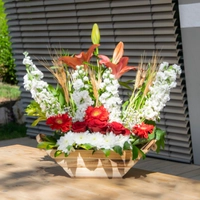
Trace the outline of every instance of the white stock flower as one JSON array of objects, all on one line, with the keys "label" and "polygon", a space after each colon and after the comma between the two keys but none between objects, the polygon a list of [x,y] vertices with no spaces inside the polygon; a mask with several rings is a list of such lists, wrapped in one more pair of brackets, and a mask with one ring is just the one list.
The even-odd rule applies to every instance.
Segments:
[{"label": "white stock flower", "polygon": [[119,90],[118,92],[119,85],[118,81],[115,78],[111,73],[110,69],[106,69],[103,74],[102,76],[103,78],[102,82],[100,85],[100,87],[103,91],[104,92],[100,95],[99,100],[107,110],[109,113],[109,120],[110,122],[114,121],[121,122],[121,105],[122,101],[119,96]]},{"label": "white stock flower", "polygon": [[146,101],[142,109],[142,118],[155,121],[159,118],[160,112],[166,105],[167,101],[171,100],[170,99],[170,89],[176,87],[176,80],[177,74],[181,72],[180,67],[176,65],[171,66],[170,67],[168,63],[165,62],[160,64],[160,66],[159,70],[156,75],[155,79],[152,86],[150,88],[149,96],[150,96]]},{"label": "white stock flower", "polygon": [[24,87],[25,89],[30,91],[33,99],[39,104],[42,110],[46,115],[46,117],[48,117],[59,114],[62,114],[64,111],[61,107],[60,103],[59,103],[57,98],[54,97],[52,93],[48,91],[48,84],[44,81],[40,80],[43,78],[43,73],[34,65],[32,61],[28,55],[28,53],[24,53],[25,57],[23,61],[23,65],[24,63],[28,69],[28,73],[24,76]]}]

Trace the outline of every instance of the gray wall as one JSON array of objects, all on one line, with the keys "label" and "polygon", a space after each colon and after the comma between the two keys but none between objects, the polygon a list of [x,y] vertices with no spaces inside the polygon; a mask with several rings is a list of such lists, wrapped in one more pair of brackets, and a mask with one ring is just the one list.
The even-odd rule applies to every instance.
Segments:
[{"label": "gray wall", "polygon": [[179,0],[179,7],[181,26],[181,30],[183,47],[184,63],[185,67],[186,83],[188,99],[189,115],[192,141],[194,164],[200,165],[200,107],[200,0]]}]

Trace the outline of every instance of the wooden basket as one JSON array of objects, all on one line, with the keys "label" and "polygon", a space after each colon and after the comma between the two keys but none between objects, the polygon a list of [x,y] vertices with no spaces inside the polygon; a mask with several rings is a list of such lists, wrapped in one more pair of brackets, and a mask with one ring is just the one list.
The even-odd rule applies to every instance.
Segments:
[{"label": "wooden basket", "polygon": [[[73,152],[71,152],[69,156],[65,157],[64,153],[58,156],[59,157],[54,157],[54,154],[56,150],[46,150],[49,156],[55,160],[67,173],[70,177],[89,178],[87,177],[100,178],[121,178],[139,161],[142,156],[140,154],[136,160],[132,160],[132,152],[133,151],[129,150],[124,151],[122,156],[112,151],[111,152],[109,156],[110,157],[105,157],[104,153],[103,152],[99,150],[92,154],[93,150],[77,150]],[[146,144],[141,150],[146,154],[151,148],[155,148],[155,140],[152,140],[152,141]],[[37,142],[41,141],[40,135],[37,136]]]}]

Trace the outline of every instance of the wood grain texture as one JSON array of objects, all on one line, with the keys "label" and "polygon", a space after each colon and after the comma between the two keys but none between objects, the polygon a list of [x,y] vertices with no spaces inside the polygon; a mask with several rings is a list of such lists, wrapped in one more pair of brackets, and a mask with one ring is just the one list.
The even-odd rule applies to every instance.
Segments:
[{"label": "wood grain texture", "polygon": [[[58,157],[54,157],[56,150],[47,150],[48,155],[52,157],[68,174],[71,177],[76,177],[86,178],[90,177],[105,178],[121,178],[140,160],[142,156],[143,155],[139,154],[137,159],[133,160],[132,159],[132,151],[130,150],[124,151],[122,156],[112,151],[110,153],[109,157],[106,157],[102,151],[95,151],[93,154],[93,150],[77,150],[73,152],[70,153],[68,157],[67,156],[66,158],[64,154],[59,155]],[[143,152],[146,153],[155,145],[155,139],[147,144],[142,148]]]}]

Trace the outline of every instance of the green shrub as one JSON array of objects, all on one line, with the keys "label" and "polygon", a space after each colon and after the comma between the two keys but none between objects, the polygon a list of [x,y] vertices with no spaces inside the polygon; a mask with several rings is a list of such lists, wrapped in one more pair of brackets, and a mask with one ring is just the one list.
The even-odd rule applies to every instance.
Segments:
[{"label": "green shrub", "polygon": [[6,99],[15,100],[13,99],[18,99],[20,96],[20,92],[19,87],[15,85],[11,85],[3,83],[0,83],[0,101],[1,103],[1,98]]},{"label": "green shrub", "polygon": [[2,78],[4,82],[12,84],[16,84],[17,82],[15,72],[15,68],[11,45],[10,38],[8,30],[6,15],[4,11],[4,4],[2,0],[0,0],[0,78]]},{"label": "green shrub", "polygon": [[10,122],[6,124],[0,124],[0,140],[4,140],[17,138],[26,137],[26,133],[27,129],[25,125],[26,124],[19,124],[12,122]]}]

